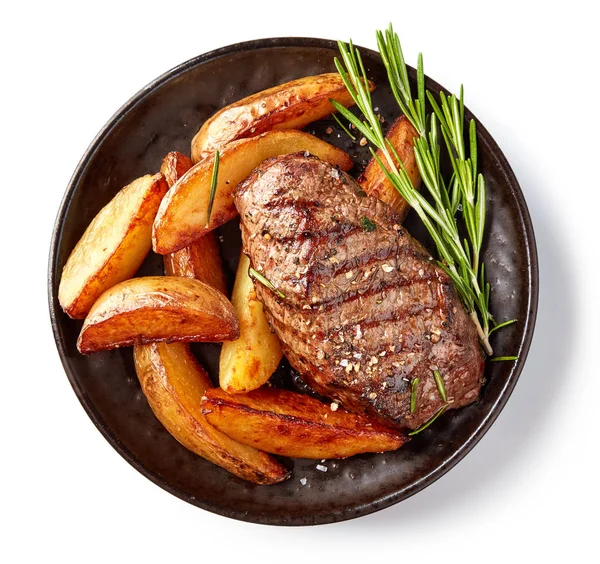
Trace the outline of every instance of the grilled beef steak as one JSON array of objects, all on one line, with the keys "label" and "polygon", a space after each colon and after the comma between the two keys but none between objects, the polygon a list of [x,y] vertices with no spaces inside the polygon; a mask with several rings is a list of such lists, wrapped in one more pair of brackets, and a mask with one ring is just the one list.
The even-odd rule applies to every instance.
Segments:
[{"label": "grilled beef steak", "polygon": [[[252,266],[284,294],[284,299],[263,284],[255,283],[257,295],[290,363],[316,392],[337,400],[350,411],[371,413],[386,423],[415,429],[432,417],[444,404],[432,372],[437,369],[443,379],[449,407],[457,408],[477,400],[483,381],[484,360],[473,323],[468,317],[448,277],[400,224],[399,218],[386,204],[365,194],[351,177],[313,156],[294,154],[265,160],[238,188],[234,200],[240,214],[244,250],[249,255]],[[415,409],[411,412],[412,382],[417,377]]]}]

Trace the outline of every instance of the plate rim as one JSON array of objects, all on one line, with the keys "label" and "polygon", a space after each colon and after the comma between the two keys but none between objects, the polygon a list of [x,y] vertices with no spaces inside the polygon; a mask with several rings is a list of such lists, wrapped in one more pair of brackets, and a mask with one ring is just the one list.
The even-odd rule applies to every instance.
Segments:
[{"label": "plate rim", "polygon": [[[140,473],[155,484],[182,500],[207,511],[241,521],[267,525],[301,526],[339,522],[376,512],[407,499],[432,484],[448,472],[476,446],[499,416],[513,392],[524,367],[533,337],[537,315],[539,292],[539,276],[538,255],[532,220],[521,187],[505,155],[482,123],[465,106],[465,117],[476,119],[478,136],[499,161],[517,205],[519,220],[524,230],[528,272],[528,311],[523,328],[523,339],[518,354],[519,360],[515,362],[497,399],[479,425],[462,445],[430,472],[408,486],[393,493],[346,510],[342,513],[313,515],[312,518],[294,517],[287,519],[249,515],[241,511],[224,510],[217,506],[192,497],[151,471],[127,448],[104,422],[80,385],[69,363],[62,332],[57,317],[60,307],[54,289],[57,282],[56,262],[64,223],[75,188],[86,171],[92,157],[115,126],[131,111],[158,87],[202,63],[239,52],[278,47],[337,49],[337,42],[329,39],[296,36],[266,38],[235,43],[215,49],[194,57],[161,74],[138,91],[113,114],[92,140],[76,166],[61,200],[52,230],[47,277],[50,320],[57,351],[68,379],[83,409],[104,437],[119,454]],[[360,51],[378,59],[379,54],[371,49],[357,46]],[[427,76],[426,82],[446,92],[446,89]]]}]

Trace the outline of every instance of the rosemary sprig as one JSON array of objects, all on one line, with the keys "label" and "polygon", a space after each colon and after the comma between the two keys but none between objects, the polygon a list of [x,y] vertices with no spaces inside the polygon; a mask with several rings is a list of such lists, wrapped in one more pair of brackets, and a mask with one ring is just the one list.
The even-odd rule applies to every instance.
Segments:
[{"label": "rosemary sprig", "polygon": [[518,356],[500,356],[489,359],[492,362],[509,361],[513,361],[518,360]]},{"label": "rosemary sprig", "polygon": [[249,275],[257,280],[266,287],[276,294],[279,298],[285,299],[285,295],[279,290],[265,277],[260,273],[253,268],[251,266],[248,271]]},{"label": "rosemary sprig", "polygon": [[207,217],[205,227],[209,227],[216,191],[218,175],[220,156],[218,149],[215,154],[215,158],[213,166],[210,194],[209,195],[209,204],[207,213]]},{"label": "rosemary sprig", "polygon": [[[435,243],[439,254],[439,264],[453,281],[458,293],[477,329],[480,340],[487,354],[491,356],[493,352],[489,342],[489,324],[492,317],[489,311],[490,286],[485,283],[485,269],[479,258],[485,223],[485,183],[483,177],[477,174],[476,131],[474,121],[469,125],[469,157],[466,152],[462,138],[462,125],[464,121],[464,107],[462,89],[460,99],[443,97],[435,112],[427,119],[426,112],[423,61],[420,54],[417,69],[417,98],[413,99],[399,39],[391,25],[385,32],[377,31],[378,44],[392,90],[400,108],[420,134],[415,141],[414,152],[421,176],[434,204],[413,187],[405,168],[391,143],[385,139],[381,124],[374,113],[365,70],[359,51],[351,43],[338,42],[341,60],[335,58],[335,65],[363,118],[358,117],[337,102],[331,101],[338,112],[358,129],[372,145],[381,150],[386,164],[376,154],[374,148],[370,148],[389,180],[419,216]],[[440,127],[453,164],[454,174],[449,186],[445,183],[440,170],[440,156],[439,133]],[[461,203],[469,240],[461,238],[455,214]],[[433,96],[428,92],[430,103]]]}]

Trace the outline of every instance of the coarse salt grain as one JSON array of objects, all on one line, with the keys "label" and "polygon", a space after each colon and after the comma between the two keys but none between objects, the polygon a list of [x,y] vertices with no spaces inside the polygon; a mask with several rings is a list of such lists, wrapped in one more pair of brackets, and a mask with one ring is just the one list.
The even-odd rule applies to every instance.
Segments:
[{"label": "coarse salt grain", "polygon": [[316,469],[322,472],[327,472],[328,468],[326,466],[319,464],[317,464],[316,467]]},{"label": "coarse salt grain", "polygon": [[388,264],[383,264],[381,267],[384,272],[388,273],[394,270],[394,267]]},{"label": "coarse salt grain", "polygon": [[330,405],[331,412],[332,411],[337,411],[339,404],[335,402],[332,402]]},{"label": "coarse salt grain", "polygon": [[305,477],[301,478],[300,481],[301,485],[305,486],[307,482],[307,478]]}]

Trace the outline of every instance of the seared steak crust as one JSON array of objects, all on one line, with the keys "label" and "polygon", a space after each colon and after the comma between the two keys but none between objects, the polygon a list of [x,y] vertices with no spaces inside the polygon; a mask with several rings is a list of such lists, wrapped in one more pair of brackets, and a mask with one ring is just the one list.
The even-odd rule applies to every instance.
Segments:
[{"label": "seared steak crust", "polygon": [[[253,268],[265,276],[286,298],[281,298],[260,283],[255,284],[257,296],[263,304],[268,321],[280,339],[289,362],[316,392],[339,401],[348,410],[372,413],[383,421],[400,427],[417,428],[435,414],[444,404],[436,385],[432,370],[437,369],[443,378],[450,407],[457,408],[477,400],[483,381],[483,358],[474,326],[464,310],[448,277],[420,245],[400,225],[399,218],[386,204],[365,194],[351,177],[313,156],[296,154],[267,159],[238,188],[234,200],[240,214],[243,243]],[[410,409],[412,381],[419,377],[414,413]]]}]

